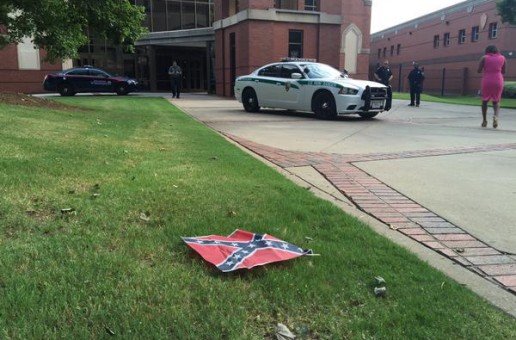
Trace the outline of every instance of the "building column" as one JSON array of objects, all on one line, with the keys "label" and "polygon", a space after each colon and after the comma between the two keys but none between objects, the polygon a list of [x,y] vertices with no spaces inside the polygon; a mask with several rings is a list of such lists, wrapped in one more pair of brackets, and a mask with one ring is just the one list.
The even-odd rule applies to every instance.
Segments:
[{"label": "building column", "polygon": [[206,44],[206,88],[207,92],[211,94],[215,93],[215,88],[213,83],[213,89],[212,86],[212,80],[214,80],[214,67],[215,65],[213,56],[214,42],[211,41],[207,41]]},{"label": "building column", "polygon": [[148,63],[149,71],[149,79],[150,91],[155,92],[157,91],[157,84],[156,63],[156,56],[155,47],[151,45],[150,45],[148,46],[147,47]]}]

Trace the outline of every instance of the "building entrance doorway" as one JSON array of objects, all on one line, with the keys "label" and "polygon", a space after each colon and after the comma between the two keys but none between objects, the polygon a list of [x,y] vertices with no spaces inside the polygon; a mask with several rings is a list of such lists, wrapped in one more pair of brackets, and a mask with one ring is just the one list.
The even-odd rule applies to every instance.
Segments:
[{"label": "building entrance doorway", "polygon": [[177,49],[162,47],[156,47],[156,86],[158,91],[171,91],[170,83],[168,73],[169,68],[175,59],[182,70],[182,92],[206,92],[208,89],[208,76],[206,54],[206,49],[202,48],[188,49]]}]

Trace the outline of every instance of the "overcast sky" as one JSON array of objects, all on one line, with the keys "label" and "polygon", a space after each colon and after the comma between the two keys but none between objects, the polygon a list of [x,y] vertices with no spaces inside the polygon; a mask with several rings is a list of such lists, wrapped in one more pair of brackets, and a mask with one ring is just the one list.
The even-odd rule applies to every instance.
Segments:
[{"label": "overcast sky", "polygon": [[373,0],[371,34],[421,16],[464,1],[465,0]]}]

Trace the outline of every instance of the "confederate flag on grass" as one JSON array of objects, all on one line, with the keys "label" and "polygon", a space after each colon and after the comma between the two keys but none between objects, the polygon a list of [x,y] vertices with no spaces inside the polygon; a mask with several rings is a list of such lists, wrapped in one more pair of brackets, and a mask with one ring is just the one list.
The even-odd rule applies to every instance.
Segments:
[{"label": "confederate flag on grass", "polygon": [[261,235],[250,232],[236,229],[231,235],[226,237],[222,236],[214,235],[195,237],[182,237],[183,241],[203,257],[207,261],[213,264],[223,272],[227,272],[245,268],[249,269],[258,266],[274,262],[283,261],[306,255],[314,255],[310,249],[305,250],[269,235],[265,234]]}]

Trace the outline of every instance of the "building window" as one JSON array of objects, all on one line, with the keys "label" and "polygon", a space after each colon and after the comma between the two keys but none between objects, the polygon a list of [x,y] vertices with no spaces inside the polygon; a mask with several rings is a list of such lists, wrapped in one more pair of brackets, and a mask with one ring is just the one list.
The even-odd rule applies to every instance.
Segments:
[{"label": "building window", "polygon": [[288,56],[294,58],[302,58],[303,56],[303,31],[297,30],[289,30],[289,52]]},{"label": "building window", "polygon": [[297,0],[275,0],[274,2],[274,6],[275,8],[291,10],[298,10],[298,5]]},{"label": "building window", "polygon": [[459,29],[458,39],[458,43],[460,44],[464,44],[466,40],[466,31],[465,29],[461,29],[460,31]]},{"label": "building window", "polygon": [[30,38],[25,37],[17,46],[18,64],[18,68],[21,70],[40,70],[41,65],[40,64],[40,57],[39,50],[34,44]]},{"label": "building window", "polygon": [[394,54],[394,45],[391,45],[390,50],[390,56],[393,56]]},{"label": "building window", "polygon": [[489,26],[489,38],[492,39],[496,39],[497,37],[497,24],[496,22],[494,23],[490,23]]},{"label": "building window", "polygon": [[448,47],[450,44],[450,33],[444,33],[443,40],[443,46]]},{"label": "building window", "polygon": [[235,15],[235,14],[239,12],[239,0],[230,0],[229,3],[229,16]]},{"label": "building window", "polygon": [[[165,0],[155,1],[145,0],[144,4],[151,4],[147,8],[150,12],[146,14],[145,24],[151,32],[178,30],[186,29],[211,27],[213,22],[214,12],[214,4],[213,0]],[[230,0],[229,9],[225,14],[229,16],[238,12],[238,0]]]},{"label": "building window", "polygon": [[397,44],[397,48],[396,53],[398,55],[400,55],[401,48],[401,44]]},{"label": "building window", "polygon": [[471,32],[471,41],[474,42],[478,41],[479,39],[479,26],[473,26]]},{"label": "building window", "polygon": [[387,49],[385,46],[383,49],[383,57],[386,57],[386,53]]},{"label": "building window", "polygon": [[440,36],[438,35],[434,35],[434,39],[433,42],[434,48],[438,48],[440,44]]},{"label": "building window", "polygon": [[377,52],[377,57],[380,58],[381,56],[381,48],[379,48]]},{"label": "building window", "polygon": [[305,0],[305,4],[304,7],[305,11],[319,11],[319,0]]}]

